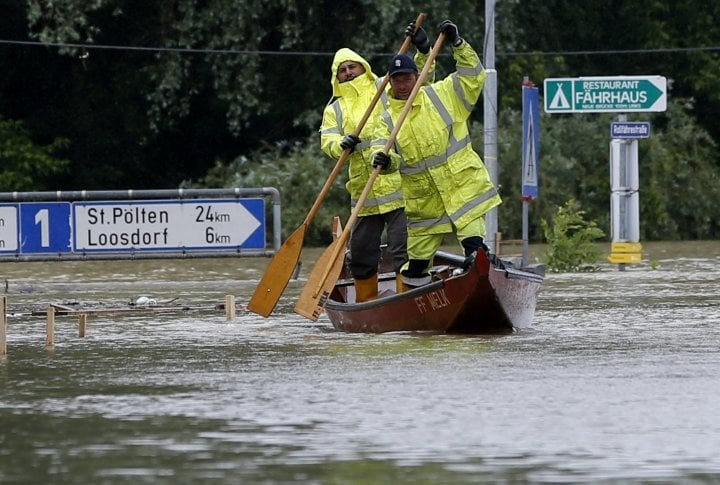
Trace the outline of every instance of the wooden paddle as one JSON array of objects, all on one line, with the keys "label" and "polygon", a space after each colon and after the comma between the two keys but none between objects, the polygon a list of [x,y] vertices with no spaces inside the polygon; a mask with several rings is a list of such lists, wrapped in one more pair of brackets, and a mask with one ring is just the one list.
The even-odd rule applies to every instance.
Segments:
[{"label": "wooden paddle", "polygon": [[[303,222],[286,240],[272,259],[247,306],[249,310],[265,317],[269,316],[275,307],[286,287],[298,262],[304,241],[305,234],[309,225],[315,216],[330,189],[350,155],[352,150],[346,149],[338,160]],[[363,116],[358,123],[353,134],[358,137],[373,112],[389,81],[387,74],[382,81]],[[399,50],[399,54],[406,53],[412,41],[410,36],[406,36]],[[420,27],[424,21],[426,14],[420,13],[416,20],[416,27]]]},{"label": "wooden paddle", "polygon": [[[344,250],[351,230],[381,168],[377,166],[372,172],[346,224],[342,234],[323,252],[313,269],[293,311],[312,320],[317,320],[334,287],[343,265],[345,257]],[[432,64],[442,47],[445,37],[445,33],[440,33],[430,54],[403,108],[382,151],[387,154],[394,143],[401,127],[412,107],[413,102],[425,80]]]}]

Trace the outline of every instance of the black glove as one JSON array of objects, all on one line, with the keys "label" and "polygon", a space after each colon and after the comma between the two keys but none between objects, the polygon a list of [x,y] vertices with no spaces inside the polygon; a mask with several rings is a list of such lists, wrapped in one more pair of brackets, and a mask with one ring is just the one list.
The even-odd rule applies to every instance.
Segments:
[{"label": "black glove", "polygon": [[405,33],[406,37],[410,37],[413,44],[421,53],[426,54],[429,52],[431,46],[430,41],[426,33],[422,27],[416,28],[416,23],[417,22],[413,21],[408,24]]},{"label": "black glove", "polygon": [[372,166],[375,168],[379,166],[382,170],[387,169],[390,164],[390,156],[383,152],[378,152],[373,154],[372,161]]},{"label": "black glove", "polygon": [[449,20],[445,20],[438,25],[439,33],[445,33],[447,41],[451,43],[455,47],[459,46],[462,42],[464,40],[460,37],[457,25]]},{"label": "black glove", "polygon": [[355,146],[361,142],[360,138],[353,134],[348,134],[343,137],[340,143],[340,147],[344,149],[342,150],[350,149],[351,152],[354,152]]}]

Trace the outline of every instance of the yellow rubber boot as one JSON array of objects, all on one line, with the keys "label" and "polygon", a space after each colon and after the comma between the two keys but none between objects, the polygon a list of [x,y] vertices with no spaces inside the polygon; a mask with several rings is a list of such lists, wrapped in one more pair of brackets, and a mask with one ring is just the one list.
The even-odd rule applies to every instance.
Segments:
[{"label": "yellow rubber boot", "polygon": [[355,279],[356,304],[357,303],[373,300],[378,298],[378,277],[376,273],[374,275],[366,279]]},{"label": "yellow rubber boot", "polygon": [[401,274],[397,274],[396,279],[396,293],[399,294],[409,290],[413,288],[409,286],[404,283],[403,278]]},{"label": "yellow rubber boot", "polygon": [[397,293],[405,292],[431,283],[432,281],[430,275],[428,275],[417,277],[410,277],[398,275],[396,282],[396,289]]}]

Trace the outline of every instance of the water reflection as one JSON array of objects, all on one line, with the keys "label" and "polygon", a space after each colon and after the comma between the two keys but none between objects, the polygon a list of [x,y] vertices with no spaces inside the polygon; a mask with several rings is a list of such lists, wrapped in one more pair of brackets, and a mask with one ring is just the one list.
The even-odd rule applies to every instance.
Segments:
[{"label": "water reflection", "polygon": [[714,404],[720,397],[718,384],[720,243],[649,246],[653,262],[621,272],[607,264],[598,273],[549,275],[540,295],[534,329],[500,337],[401,334],[361,335],[334,332],[325,317],[311,323],[291,312],[310,264],[306,264],[299,281],[291,283],[271,320],[242,312],[230,323],[220,311],[91,316],[86,338],[77,337],[77,322],[71,317],[57,317],[55,349],[44,347],[44,317],[19,314],[57,302],[79,301],[107,305],[121,305],[142,294],[183,304],[218,303],[230,292],[242,302],[250,298],[267,260],[150,261],[4,265],[11,311],[8,361],[0,365],[0,483],[224,482],[413,482],[436,483],[486,481],[560,482],[713,480],[720,471],[720,432]]}]

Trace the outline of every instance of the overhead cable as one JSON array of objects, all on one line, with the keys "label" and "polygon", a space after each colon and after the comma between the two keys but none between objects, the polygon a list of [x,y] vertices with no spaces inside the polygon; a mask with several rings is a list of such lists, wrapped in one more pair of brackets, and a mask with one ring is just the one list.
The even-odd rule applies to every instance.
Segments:
[{"label": "overhead cable", "polygon": [[[334,56],[335,52],[303,51],[257,50],[198,48],[172,47],[155,47],[139,46],[53,42],[29,41],[0,39],[0,45],[15,45],[40,47],[74,48],[84,50],[107,50],[130,51],[186,53],[191,54],[223,54],[265,56],[317,56],[330,57]],[[539,56],[543,57],[556,56],[651,54],[670,53],[682,53],[713,52],[720,51],[720,46],[696,46],[694,47],[676,47],[632,49],[584,50],[560,51],[538,51],[504,52],[496,53],[496,57],[528,57]],[[371,56],[390,56],[394,53],[370,53]]]}]

